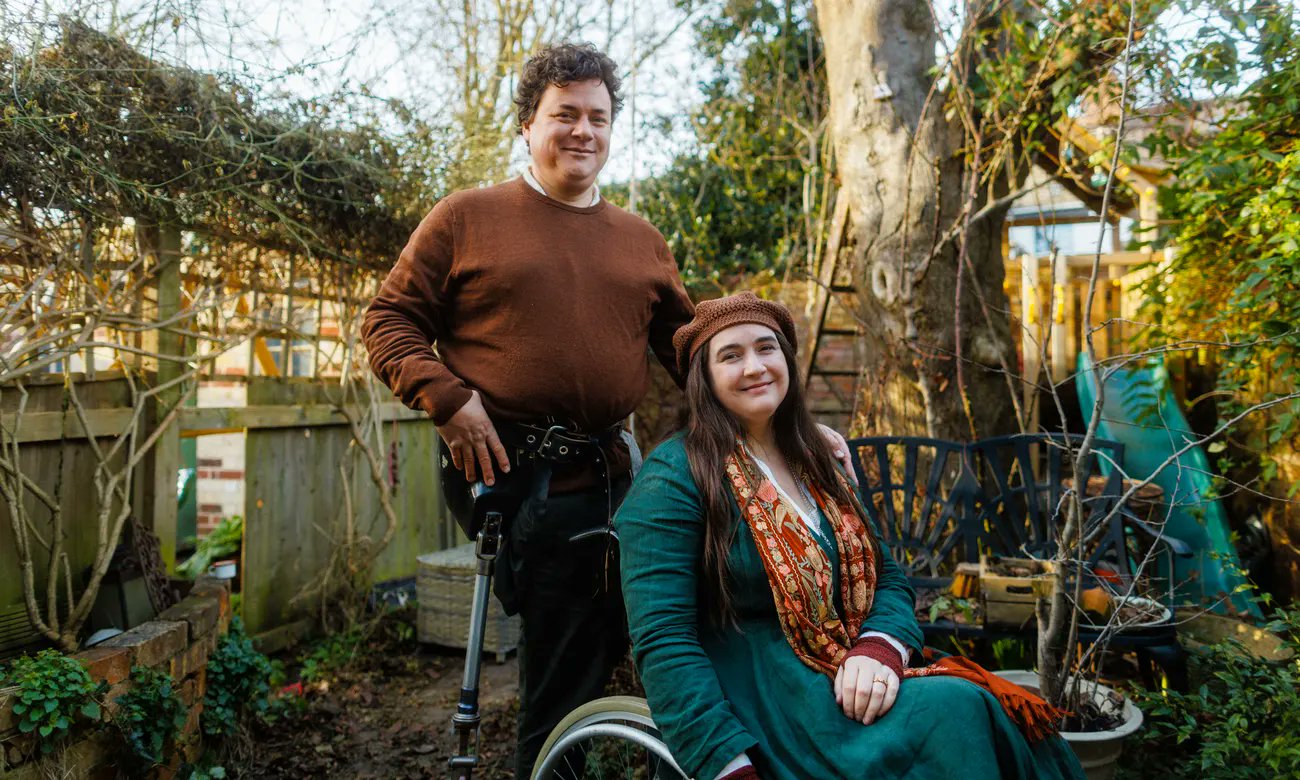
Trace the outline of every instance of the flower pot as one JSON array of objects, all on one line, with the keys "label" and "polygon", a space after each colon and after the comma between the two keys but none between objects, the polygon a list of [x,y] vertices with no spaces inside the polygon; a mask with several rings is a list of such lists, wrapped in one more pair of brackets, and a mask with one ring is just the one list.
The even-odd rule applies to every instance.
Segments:
[{"label": "flower pot", "polygon": [[210,567],[208,573],[215,578],[227,580],[235,578],[237,573],[237,562],[233,560],[223,560],[213,563]]},{"label": "flower pot", "polygon": [[[1120,713],[1123,720],[1120,726],[1112,729],[1092,732],[1061,732],[1061,736],[1070,746],[1078,758],[1088,780],[1112,780],[1115,776],[1124,741],[1142,725],[1143,717],[1141,711],[1125,697]],[[1040,691],[1038,673],[1022,670],[1006,670],[994,672],[999,676],[1036,694]],[[1103,684],[1085,683],[1082,687],[1084,693],[1091,692],[1096,702],[1105,710],[1115,707],[1110,697],[1113,691]]]},{"label": "flower pot", "polygon": [[[1129,596],[1114,599],[1112,611],[1121,610],[1127,606],[1131,606],[1148,614],[1140,619],[1118,622],[1118,630],[1135,630],[1160,626],[1168,624],[1174,617],[1171,609],[1151,599],[1138,596]],[[1098,624],[1085,612],[1080,621],[1080,625],[1090,628],[1101,629],[1106,627],[1107,621]]]}]

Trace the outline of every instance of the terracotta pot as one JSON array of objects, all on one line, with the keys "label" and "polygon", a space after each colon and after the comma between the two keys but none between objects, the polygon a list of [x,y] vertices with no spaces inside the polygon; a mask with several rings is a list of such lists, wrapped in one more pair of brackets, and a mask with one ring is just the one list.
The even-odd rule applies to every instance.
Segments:
[{"label": "terracotta pot", "polygon": [[[1132,702],[1125,698],[1120,714],[1123,720],[1119,726],[1113,729],[1093,732],[1061,732],[1061,736],[1075,752],[1089,780],[1112,780],[1116,774],[1125,739],[1142,726],[1143,714]],[[994,672],[999,676],[1036,694],[1040,691],[1038,673],[1022,670],[1005,670]],[[1102,684],[1087,683],[1083,687],[1084,692],[1093,691],[1094,700],[1104,708],[1114,707],[1110,700],[1111,689]]]}]

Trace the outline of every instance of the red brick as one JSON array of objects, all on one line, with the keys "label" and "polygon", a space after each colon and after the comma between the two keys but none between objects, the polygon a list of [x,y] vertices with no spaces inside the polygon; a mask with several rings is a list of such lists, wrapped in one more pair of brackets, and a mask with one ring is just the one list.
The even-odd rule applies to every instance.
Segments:
[{"label": "red brick", "polygon": [[10,767],[22,764],[34,756],[36,741],[34,734],[16,734],[6,739],[4,746],[4,757]]},{"label": "red brick", "polygon": [[109,647],[101,645],[77,653],[75,657],[87,670],[94,679],[101,680],[113,685],[129,677],[132,661],[132,654],[128,648],[120,647]]},{"label": "red brick", "polygon": [[12,710],[12,705],[17,699],[17,688],[12,687],[10,688],[0,689],[0,734],[10,730],[16,728],[18,720]]},{"label": "red brick", "polygon": [[153,620],[136,627],[103,643],[103,647],[125,647],[131,650],[133,664],[152,668],[164,663],[186,647],[188,643],[188,623]]},{"label": "red brick", "polygon": [[[209,512],[220,513],[222,510],[222,504],[200,504],[198,508],[199,512]],[[209,472],[215,474],[221,472]]]},{"label": "red brick", "polygon": [[172,658],[169,671],[172,678],[179,681],[194,674],[205,667],[211,651],[215,644],[215,633],[201,638],[184,651]]},{"label": "red brick", "polygon": [[185,735],[192,735],[198,732],[202,707],[198,706],[189,708],[186,721],[182,729],[181,733]]},{"label": "red brick", "polygon": [[120,708],[117,700],[131,689],[132,685],[130,680],[126,680],[111,686],[104,696],[103,700],[106,706],[106,715],[114,717]]},{"label": "red brick", "polygon": [[223,470],[215,472],[215,479],[234,480],[243,480],[245,476],[245,472],[241,470]]},{"label": "red brick", "polygon": [[201,468],[210,467],[219,467],[223,465],[223,458],[197,458],[197,466]]},{"label": "red brick", "polygon": [[180,699],[188,708],[195,704],[197,693],[197,683],[195,679],[190,679],[181,684],[178,693]]},{"label": "red brick", "polygon": [[195,689],[196,700],[201,702],[206,693],[206,667],[199,670],[193,678]]},{"label": "red brick", "polygon": [[191,594],[177,604],[165,610],[156,617],[160,621],[184,621],[188,626],[191,643],[195,638],[205,636],[213,631],[220,617],[220,603],[218,599],[205,593]]}]

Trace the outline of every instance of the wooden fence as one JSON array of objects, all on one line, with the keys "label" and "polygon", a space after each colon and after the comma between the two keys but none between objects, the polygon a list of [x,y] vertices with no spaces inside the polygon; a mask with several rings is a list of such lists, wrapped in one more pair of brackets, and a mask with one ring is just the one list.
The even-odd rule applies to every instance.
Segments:
[{"label": "wooden fence", "polygon": [[[380,535],[385,521],[368,465],[359,457],[348,422],[328,397],[339,389],[311,379],[248,378],[248,406],[220,408],[185,408],[168,436],[177,438],[244,431],[246,455],[245,532],[241,570],[244,615],[250,631],[274,639],[303,631],[312,615],[313,602],[294,599],[329,562],[337,540],[347,533],[347,507],[353,509],[354,528]],[[0,393],[0,424],[15,435],[24,469],[47,492],[60,498],[64,520],[64,539],[75,590],[80,588],[96,550],[96,522],[100,508],[93,486],[98,463],[81,422],[65,407],[62,375],[25,382],[28,401],[21,419],[16,415],[19,393],[8,389]],[[376,581],[413,577],[418,554],[446,548],[464,540],[444,509],[437,479],[437,439],[433,422],[387,398],[379,404],[375,424],[383,426],[385,478],[397,480],[393,498],[399,520],[396,535],[376,563]],[[19,566],[7,510],[0,504],[0,645],[0,653],[10,652],[37,639],[26,617]],[[130,427],[134,410],[125,404],[129,392],[122,372],[102,372],[94,379],[73,377],[93,435],[103,446]],[[131,486],[133,508],[169,500],[175,518],[177,460],[152,457],[142,463]],[[38,535],[49,537],[48,514],[29,499]],[[44,570],[35,571],[37,593],[45,593]],[[350,478],[345,482],[340,465],[353,458]],[[162,496],[155,495],[158,485],[170,486]]]},{"label": "wooden fence", "polygon": [[1047,381],[1058,385],[1075,373],[1077,356],[1085,350],[1087,333],[1091,330],[1098,356],[1103,357],[1124,353],[1139,327],[1140,286],[1151,271],[1152,255],[1142,251],[1103,253],[1091,313],[1088,319],[1087,301],[1094,255],[1021,256],[1008,261],[1005,288],[1008,294],[1013,330],[1020,358],[1026,406],[1030,406],[1038,386]]}]

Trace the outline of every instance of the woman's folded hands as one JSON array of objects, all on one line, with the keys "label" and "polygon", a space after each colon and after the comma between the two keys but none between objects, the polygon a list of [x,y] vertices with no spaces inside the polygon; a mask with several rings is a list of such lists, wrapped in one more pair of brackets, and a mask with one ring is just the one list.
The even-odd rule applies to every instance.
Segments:
[{"label": "woman's folded hands", "polygon": [[837,673],[834,685],[836,700],[846,716],[868,725],[889,711],[897,697],[903,670],[903,660],[897,649],[881,636],[869,636],[858,640],[846,656]]}]

